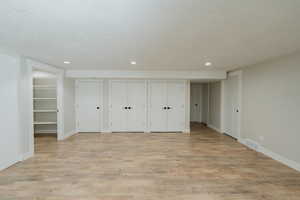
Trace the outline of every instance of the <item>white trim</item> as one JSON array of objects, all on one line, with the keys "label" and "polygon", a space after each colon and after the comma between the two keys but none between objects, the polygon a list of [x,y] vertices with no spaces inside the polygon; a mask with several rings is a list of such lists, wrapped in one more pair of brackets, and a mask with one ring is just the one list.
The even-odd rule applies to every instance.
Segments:
[{"label": "white trim", "polygon": [[207,125],[207,126],[212,129],[221,134],[222,134],[221,130],[218,128],[210,124]]},{"label": "white trim", "polygon": [[223,79],[221,82],[221,110],[220,108],[221,112],[221,118],[220,127],[222,128],[220,128],[223,134],[225,131],[225,124],[224,126],[225,120],[225,99],[224,101],[225,95],[225,85],[224,85],[225,83]]},{"label": "white trim", "polygon": [[30,59],[26,59],[26,62],[28,66],[32,66],[34,70],[38,70],[52,73],[57,74],[62,73],[60,72],[64,72],[64,70],[59,68],[55,66],[53,66],[40,62]]},{"label": "white trim", "polygon": [[57,138],[58,140],[62,140],[64,137],[64,73],[62,70],[57,76],[57,110],[58,108],[57,117]]},{"label": "white trim", "polygon": [[[55,74],[57,77],[57,107],[59,111],[57,114],[57,138],[58,140],[62,140],[64,136],[64,107],[63,103],[64,97],[64,70],[56,67],[55,66],[51,66],[47,64],[30,59],[26,59],[26,63],[27,67],[31,67],[31,73],[33,74],[34,71],[37,70],[43,71]],[[31,145],[30,149],[34,149],[34,144],[33,142],[29,145]],[[34,137],[34,127],[32,130],[32,137]],[[33,90],[33,85],[31,82],[31,90]],[[32,95],[30,101],[32,102]],[[32,120],[33,118],[33,112],[32,114]],[[32,125],[33,127],[33,122]]]},{"label": "white trim", "polygon": [[226,70],[208,70],[186,71],[134,71],[130,71],[126,70],[122,71],[112,70],[66,70],[66,77],[77,78],[99,78],[124,79],[122,78],[129,79],[174,79],[197,80],[202,79],[211,80],[217,80],[226,79]]},{"label": "white trim", "polygon": [[239,139],[238,141],[242,144],[253,150],[261,153],[283,164],[298,171],[300,171],[300,163],[294,161],[284,157],[279,154],[276,153],[264,147],[255,141],[250,139]]},{"label": "white trim", "polygon": [[185,129],[182,131],[185,132],[191,132],[186,130],[190,130],[190,103],[191,99],[190,101],[191,95],[191,84],[189,80],[186,80],[184,84],[185,84],[184,90],[185,94],[185,108],[184,112],[185,116]]},{"label": "white trim", "polygon": [[105,129],[100,133],[111,133],[113,132],[109,129]]},{"label": "white trim", "polygon": [[72,131],[65,133],[63,138],[59,140],[64,140],[78,133],[76,130],[72,130]]},{"label": "white trim", "polygon": [[22,156],[21,160],[19,161],[23,161],[28,159],[34,156],[34,153],[32,152],[26,152],[28,153],[24,153]]},{"label": "white trim", "polygon": [[0,164],[0,171],[5,169],[15,164],[21,160],[22,156],[19,157],[21,158],[16,158],[15,160],[11,160],[7,162],[1,163]]},{"label": "white trim", "polygon": [[286,158],[278,154],[273,152],[268,149],[263,147],[264,146],[260,146],[259,148],[261,153],[263,153],[263,154],[272,158],[277,161],[282,163],[298,171],[300,171],[300,163],[298,163],[289,159]]}]

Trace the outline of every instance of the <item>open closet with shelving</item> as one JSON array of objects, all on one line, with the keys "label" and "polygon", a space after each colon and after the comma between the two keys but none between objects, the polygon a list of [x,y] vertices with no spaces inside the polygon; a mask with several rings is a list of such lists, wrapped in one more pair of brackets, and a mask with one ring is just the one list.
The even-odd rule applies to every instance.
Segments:
[{"label": "open closet with shelving", "polygon": [[34,135],[50,134],[57,135],[57,114],[58,110],[57,107],[57,79],[54,75],[48,74],[45,76],[33,76],[33,105],[34,127]]}]

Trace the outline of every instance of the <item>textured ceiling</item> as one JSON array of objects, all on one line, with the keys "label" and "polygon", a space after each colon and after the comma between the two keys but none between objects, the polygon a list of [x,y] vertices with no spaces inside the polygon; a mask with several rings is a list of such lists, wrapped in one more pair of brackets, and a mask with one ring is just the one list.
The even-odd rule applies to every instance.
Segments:
[{"label": "textured ceiling", "polygon": [[[0,8],[0,48],[11,50],[26,56],[51,64],[69,69],[139,70],[170,70],[231,69],[246,66],[282,55],[291,53],[300,49],[300,0],[294,0],[172,0],[38,0],[2,0]],[[210,61],[214,64],[210,67],[204,66],[205,61]],[[71,61],[70,66],[62,63],[66,60]],[[136,61],[138,65],[129,65],[132,60]]]}]

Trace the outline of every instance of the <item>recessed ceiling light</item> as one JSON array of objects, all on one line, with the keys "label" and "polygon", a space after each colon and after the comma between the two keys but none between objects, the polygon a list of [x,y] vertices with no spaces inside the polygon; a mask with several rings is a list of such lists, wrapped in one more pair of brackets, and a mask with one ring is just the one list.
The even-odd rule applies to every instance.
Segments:
[{"label": "recessed ceiling light", "polygon": [[70,64],[72,62],[69,61],[65,61],[62,63],[66,64]]},{"label": "recessed ceiling light", "polygon": [[207,62],[206,61],[205,66],[211,66],[213,64],[211,62]]},{"label": "recessed ceiling light", "polygon": [[131,61],[131,63],[130,61],[131,65],[136,65],[136,61]]}]

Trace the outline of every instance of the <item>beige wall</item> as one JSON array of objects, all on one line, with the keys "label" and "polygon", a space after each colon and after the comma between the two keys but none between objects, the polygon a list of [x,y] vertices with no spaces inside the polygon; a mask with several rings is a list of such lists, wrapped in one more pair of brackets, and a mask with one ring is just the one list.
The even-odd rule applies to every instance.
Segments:
[{"label": "beige wall", "polygon": [[220,81],[218,82],[210,83],[209,86],[209,116],[208,125],[216,129],[220,130],[221,124],[221,83]]},{"label": "beige wall", "polygon": [[249,67],[243,68],[243,102],[242,131],[241,131],[243,139],[252,139],[269,150],[293,161],[300,163],[300,54],[294,54],[294,55],[278,59],[274,61]]}]

